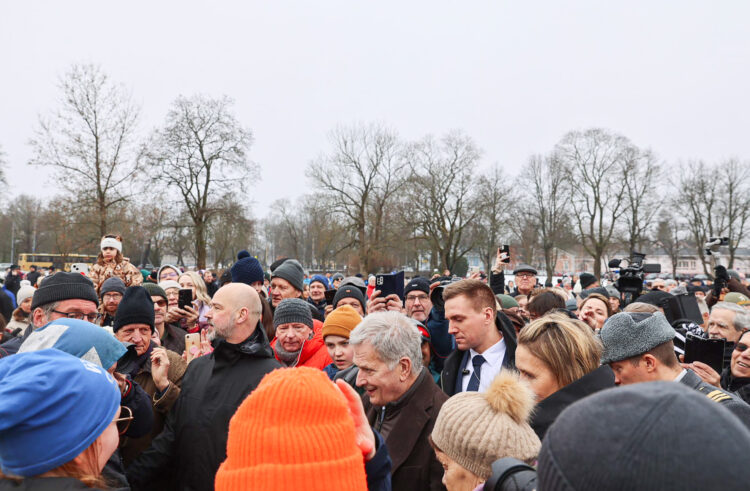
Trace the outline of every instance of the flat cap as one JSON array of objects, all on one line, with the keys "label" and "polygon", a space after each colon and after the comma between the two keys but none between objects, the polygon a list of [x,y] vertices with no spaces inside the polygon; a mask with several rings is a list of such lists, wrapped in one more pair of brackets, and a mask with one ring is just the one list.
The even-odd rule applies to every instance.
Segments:
[{"label": "flat cap", "polygon": [[524,272],[533,273],[531,274],[537,275],[538,273],[536,269],[529,265],[524,263],[521,263],[514,269],[513,274],[515,275]]}]

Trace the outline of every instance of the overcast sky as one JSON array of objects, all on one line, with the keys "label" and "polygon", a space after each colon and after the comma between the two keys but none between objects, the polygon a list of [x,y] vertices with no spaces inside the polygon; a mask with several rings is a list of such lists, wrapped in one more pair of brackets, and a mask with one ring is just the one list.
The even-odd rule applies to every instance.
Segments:
[{"label": "overcast sky", "polygon": [[396,129],[405,138],[413,139],[458,128],[472,136],[483,150],[483,166],[499,163],[511,176],[520,172],[530,154],[548,151],[569,130],[600,126],[622,133],[640,146],[651,147],[666,163],[695,158],[713,161],[732,156],[750,158],[750,29],[750,3],[743,1],[702,2],[596,1],[499,2],[323,1],[207,2],[148,2],[56,1],[4,2],[0,22],[0,145],[7,155],[10,195],[33,190],[40,195],[58,192],[44,171],[26,166],[31,154],[27,143],[38,116],[57,106],[57,77],[75,62],[97,62],[113,80],[125,84],[141,107],[143,133],[162,123],[171,102],[180,94],[230,95],[236,102],[236,115],[255,135],[250,157],[262,168],[262,180],[249,191],[258,217],[264,216],[270,203],[280,197],[293,198],[312,189],[303,174],[307,162],[327,149],[327,132],[338,123],[380,121]]}]

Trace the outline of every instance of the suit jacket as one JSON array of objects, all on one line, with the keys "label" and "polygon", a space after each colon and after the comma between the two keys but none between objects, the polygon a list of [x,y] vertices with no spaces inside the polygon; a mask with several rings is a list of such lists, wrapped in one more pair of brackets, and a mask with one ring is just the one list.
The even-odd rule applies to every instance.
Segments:
[{"label": "suit jacket", "polygon": [[[460,375],[468,364],[468,351],[464,351],[456,350],[446,358],[441,376],[440,386],[449,397],[459,392],[457,385]],[[515,330],[511,321],[506,315],[498,311],[495,324],[498,330],[503,337],[506,349],[504,358],[501,366],[506,369],[515,369],[515,352],[517,344]]]},{"label": "suit jacket", "polygon": [[[447,397],[434,382],[428,371],[423,368],[414,384],[414,390],[407,394],[407,399],[399,402],[403,404],[393,422],[391,430],[385,439],[392,462],[392,487],[393,491],[444,490],[442,482],[443,470],[428,440],[441,407]],[[366,414],[371,425],[374,425],[382,408],[371,404],[366,395],[363,399]]]},{"label": "suit jacket", "polygon": [[715,402],[723,406],[739,418],[744,425],[750,429],[750,406],[737,396],[720,388],[718,388],[705,382],[696,374],[692,370],[688,369],[686,375],[682,378],[680,382],[696,390]]}]

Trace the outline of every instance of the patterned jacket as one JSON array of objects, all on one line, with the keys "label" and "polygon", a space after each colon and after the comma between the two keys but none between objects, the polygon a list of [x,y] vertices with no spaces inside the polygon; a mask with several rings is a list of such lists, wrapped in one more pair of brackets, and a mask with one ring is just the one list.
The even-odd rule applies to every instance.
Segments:
[{"label": "patterned jacket", "polygon": [[133,286],[138,286],[142,284],[143,280],[142,274],[135,266],[131,264],[127,258],[124,258],[122,262],[118,263],[110,262],[106,262],[104,265],[96,264],[90,269],[89,276],[93,283],[98,294],[103,282],[109,278],[115,276],[119,277],[125,283],[126,287]]}]

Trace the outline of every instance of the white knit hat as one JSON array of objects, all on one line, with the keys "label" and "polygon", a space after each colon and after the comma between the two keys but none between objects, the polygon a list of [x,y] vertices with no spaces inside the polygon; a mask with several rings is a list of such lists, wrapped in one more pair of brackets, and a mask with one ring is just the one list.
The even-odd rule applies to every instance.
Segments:
[{"label": "white knit hat", "polygon": [[17,304],[20,306],[25,299],[33,297],[36,290],[31,284],[29,280],[22,280],[20,283],[20,287],[16,295]]}]

